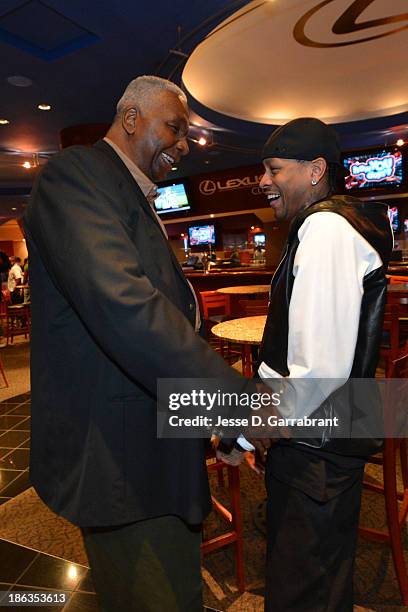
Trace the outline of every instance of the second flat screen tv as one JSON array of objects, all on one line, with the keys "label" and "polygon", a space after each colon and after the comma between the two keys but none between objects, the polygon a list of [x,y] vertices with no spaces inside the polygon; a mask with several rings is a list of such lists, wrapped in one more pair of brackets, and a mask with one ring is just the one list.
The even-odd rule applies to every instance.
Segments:
[{"label": "second flat screen tv", "polygon": [[213,245],[215,244],[215,225],[203,225],[201,226],[193,226],[188,228],[189,238],[189,242],[190,246]]},{"label": "second flat screen tv", "polygon": [[171,213],[183,212],[191,209],[184,183],[180,182],[158,188],[158,196],[155,201],[154,204],[156,211],[159,215],[165,215]]}]

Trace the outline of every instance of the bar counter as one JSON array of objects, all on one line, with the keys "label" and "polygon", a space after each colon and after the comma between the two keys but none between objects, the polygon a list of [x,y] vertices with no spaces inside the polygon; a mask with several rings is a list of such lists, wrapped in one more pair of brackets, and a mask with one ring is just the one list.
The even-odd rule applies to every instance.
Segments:
[{"label": "bar counter", "polygon": [[257,268],[253,267],[243,267],[224,269],[215,269],[207,273],[201,270],[197,271],[188,270],[184,269],[184,273],[193,286],[196,291],[204,291],[215,290],[224,287],[229,287],[237,285],[262,285],[269,284],[275,269],[262,267]]}]

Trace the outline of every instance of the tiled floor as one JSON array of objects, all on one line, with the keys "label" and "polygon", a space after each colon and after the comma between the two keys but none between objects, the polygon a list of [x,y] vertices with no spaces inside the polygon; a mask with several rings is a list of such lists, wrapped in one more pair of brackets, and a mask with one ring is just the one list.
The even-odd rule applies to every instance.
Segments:
[{"label": "tiled floor", "polygon": [[[60,606],[48,606],[34,607],[12,606],[11,610],[37,610],[43,612],[64,610],[64,612],[99,612],[91,579],[87,568],[59,559],[4,541],[0,539],[0,591],[12,592],[17,591],[45,591],[51,593],[63,590],[67,595],[67,603]],[[0,503],[4,503],[30,486],[28,472],[29,456],[30,402],[28,393],[0,403]]]},{"label": "tiled floor", "polygon": [[[66,592],[67,602],[60,606],[56,605],[36,607],[14,606],[7,609],[14,610],[36,610],[40,612],[99,612],[90,573],[87,568],[8,542],[0,539],[0,592],[30,591],[51,593]],[[24,394],[0,403],[0,503],[4,503],[30,486],[28,472],[30,439],[30,394]],[[212,612],[209,607],[206,612]]]}]

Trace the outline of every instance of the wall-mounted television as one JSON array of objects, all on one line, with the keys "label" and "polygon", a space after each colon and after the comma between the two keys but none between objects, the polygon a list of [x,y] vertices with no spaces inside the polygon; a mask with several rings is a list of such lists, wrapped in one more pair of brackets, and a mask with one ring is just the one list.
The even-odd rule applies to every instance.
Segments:
[{"label": "wall-mounted television", "polygon": [[346,191],[351,190],[378,190],[376,189],[396,191],[402,186],[404,179],[404,171],[403,152],[397,147],[379,147],[377,148],[364,151],[360,151],[344,154],[342,159],[344,168],[346,173],[345,183]]},{"label": "wall-mounted television", "polygon": [[156,211],[159,215],[165,215],[171,213],[175,213],[187,211],[191,209],[184,182],[176,182],[165,186],[158,187],[158,196],[155,200],[154,204]]},{"label": "wall-mounted television", "polygon": [[263,233],[258,233],[253,236],[254,245],[264,247],[266,242],[266,235]]},{"label": "wall-mounted television", "polygon": [[216,240],[215,230],[215,226],[211,224],[208,225],[192,226],[188,228],[189,240],[190,247],[196,246],[207,245],[214,245]]}]

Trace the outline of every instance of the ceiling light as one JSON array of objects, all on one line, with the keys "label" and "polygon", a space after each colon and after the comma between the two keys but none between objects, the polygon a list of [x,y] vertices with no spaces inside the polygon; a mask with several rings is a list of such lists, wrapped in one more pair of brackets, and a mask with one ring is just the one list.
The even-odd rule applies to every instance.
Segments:
[{"label": "ceiling light", "polygon": [[210,160],[205,160],[204,163],[206,164],[210,164]]},{"label": "ceiling light", "polygon": [[198,144],[201,146],[205,146],[207,143],[207,139],[202,136],[201,136],[198,141]]},{"label": "ceiling light", "polygon": [[25,161],[22,165],[22,167],[27,168],[25,169],[30,169],[31,167],[31,163],[29,161]]},{"label": "ceiling light", "polygon": [[16,207],[12,207],[11,209],[12,211],[16,211],[18,209]]},{"label": "ceiling light", "polygon": [[46,111],[51,110],[51,105],[43,103],[38,105],[38,109],[43,110],[41,111]]},{"label": "ceiling light", "polygon": [[174,166],[170,169],[173,171],[176,171],[177,169],[178,168]]},{"label": "ceiling light", "polygon": [[404,140],[402,139],[398,139],[396,143],[397,146],[403,146],[404,144]]},{"label": "ceiling light", "polygon": [[182,233],[181,232],[180,237],[184,237],[185,235],[186,234]]},{"label": "ceiling light", "polygon": [[32,85],[32,81],[30,78],[20,75],[15,75],[7,78],[7,82],[12,85],[18,87],[28,87]]},{"label": "ceiling light", "polygon": [[214,218],[214,214],[212,212],[210,215],[211,218]]},{"label": "ceiling light", "polygon": [[8,125],[10,123],[9,120],[5,119],[6,118],[1,118],[0,121],[0,125]]},{"label": "ceiling light", "polygon": [[255,228],[256,227],[252,225],[251,228],[251,230],[254,230]]}]

